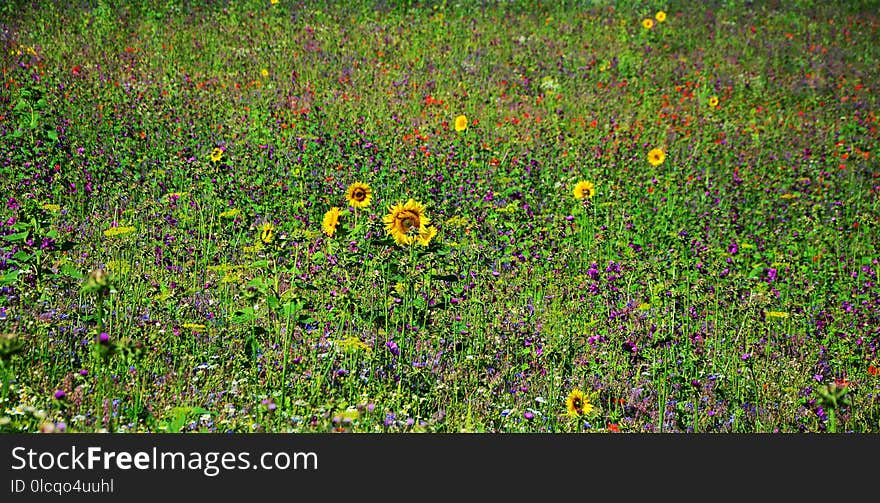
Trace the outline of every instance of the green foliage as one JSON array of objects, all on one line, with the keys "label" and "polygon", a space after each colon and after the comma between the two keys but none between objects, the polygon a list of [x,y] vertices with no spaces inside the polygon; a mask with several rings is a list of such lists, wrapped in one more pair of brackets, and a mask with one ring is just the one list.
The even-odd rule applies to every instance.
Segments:
[{"label": "green foliage", "polygon": [[[674,3],[663,6],[667,19],[642,27],[662,6],[645,2],[376,2],[298,4],[257,0],[192,4],[147,0],[115,5],[102,0],[72,6],[50,3],[23,10],[0,5],[0,23],[11,27],[2,47],[0,174],[0,371],[3,381],[0,431],[148,431],[531,431],[877,431],[876,370],[877,243],[876,107],[877,47],[871,43],[877,16],[863,1],[837,6],[814,2],[745,6],[744,2]],[[411,198],[422,203],[437,233],[427,244],[397,245],[382,220],[392,207]],[[568,417],[564,401],[574,387],[588,393],[595,408],[589,416]],[[350,206],[345,190],[357,181],[370,185],[373,200],[365,208]],[[572,190],[579,181],[592,181],[596,194],[575,200]],[[652,148],[663,149],[666,160],[653,166],[646,157]],[[340,208],[332,233],[323,228],[326,213]],[[454,129],[457,115],[468,116],[467,129]]]}]

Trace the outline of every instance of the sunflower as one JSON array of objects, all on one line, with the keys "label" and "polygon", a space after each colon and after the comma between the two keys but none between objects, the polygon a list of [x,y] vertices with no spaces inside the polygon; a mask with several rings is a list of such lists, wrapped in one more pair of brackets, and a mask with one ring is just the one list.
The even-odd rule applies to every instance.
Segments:
[{"label": "sunflower", "polygon": [[438,233],[437,229],[433,226],[428,226],[425,233],[420,233],[417,238],[418,242],[423,246],[428,246],[430,242]]},{"label": "sunflower", "polygon": [[579,389],[576,388],[571,391],[566,400],[566,408],[570,416],[575,417],[589,414],[593,411],[594,407],[590,402],[589,397]]},{"label": "sunflower", "polygon": [[642,22],[642,24],[643,28],[647,29],[651,29],[652,28],[654,24],[653,20],[649,18],[645,18]]},{"label": "sunflower", "polygon": [[588,181],[580,181],[574,188],[573,192],[575,199],[582,199],[585,197],[592,198],[595,194],[595,186],[592,182]]},{"label": "sunflower", "polygon": [[718,106],[719,102],[719,100],[717,96],[711,96],[708,101],[709,106],[714,108]]},{"label": "sunflower", "polygon": [[657,166],[663,163],[665,159],[665,152],[659,148],[655,148],[648,152],[648,160],[652,166]]},{"label": "sunflower", "polygon": [[468,126],[468,118],[464,115],[460,115],[455,118],[454,123],[454,127],[455,131],[460,132],[466,130]]},{"label": "sunflower", "polygon": [[210,158],[212,162],[217,162],[221,160],[224,152],[223,149],[219,148],[220,147],[215,147],[212,151],[210,155]]},{"label": "sunflower", "polygon": [[325,213],[322,224],[322,228],[325,234],[329,236],[333,236],[339,223],[339,219],[341,214],[341,211],[339,207],[333,207]]},{"label": "sunflower", "polygon": [[355,182],[346,190],[346,197],[349,204],[354,207],[359,208],[365,208],[371,203],[372,191],[368,184],[360,182]]},{"label": "sunflower", "polygon": [[655,16],[656,20],[661,23],[665,21],[667,16],[665,12],[663,11],[658,11]]},{"label": "sunflower", "polygon": [[[429,228],[430,219],[426,215],[422,204],[411,198],[405,203],[389,206],[389,213],[383,217],[387,233],[394,237],[396,243],[403,245],[408,245],[418,240],[424,244],[431,240],[433,227]],[[436,235],[436,228],[432,234]]]},{"label": "sunflower", "polygon": [[260,240],[263,244],[267,244],[271,243],[274,239],[274,235],[275,227],[272,223],[266,222],[260,226]]}]

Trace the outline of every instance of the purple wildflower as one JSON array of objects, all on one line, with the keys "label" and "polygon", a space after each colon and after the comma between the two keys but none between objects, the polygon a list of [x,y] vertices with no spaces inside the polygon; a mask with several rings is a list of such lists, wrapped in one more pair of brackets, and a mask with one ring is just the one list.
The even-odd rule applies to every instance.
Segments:
[{"label": "purple wildflower", "polygon": [[387,341],[385,345],[394,357],[399,356],[400,351],[398,345],[393,341]]}]

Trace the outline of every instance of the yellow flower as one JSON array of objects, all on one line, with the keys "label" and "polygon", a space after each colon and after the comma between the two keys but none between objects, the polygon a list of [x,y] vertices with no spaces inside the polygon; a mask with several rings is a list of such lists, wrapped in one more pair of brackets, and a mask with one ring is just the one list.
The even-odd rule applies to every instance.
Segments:
[{"label": "yellow flower", "polygon": [[274,5],[274,4],[278,4],[279,2],[279,0],[270,0],[270,3]]},{"label": "yellow flower", "polygon": [[455,118],[454,123],[454,127],[455,131],[460,132],[466,130],[468,126],[468,118],[464,115],[460,115]]},{"label": "yellow flower", "polygon": [[719,102],[719,100],[717,96],[711,96],[708,101],[709,106],[714,108],[718,106]]},{"label": "yellow flower", "polygon": [[205,325],[201,324],[193,323],[184,323],[183,325],[182,323],[182,328],[188,329],[193,331],[196,332],[201,332],[205,330],[206,329]]},{"label": "yellow flower", "polygon": [[58,213],[61,209],[60,205],[50,203],[46,203],[42,205],[42,209],[54,213]]},{"label": "yellow flower", "polygon": [[595,194],[595,186],[592,182],[588,181],[580,181],[575,185],[573,192],[575,199],[582,199],[585,197],[592,198]]},{"label": "yellow flower", "polygon": [[329,236],[333,236],[339,223],[339,219],[341,214],[341,211],[339,207],[333,207],[324,214],[322,225],[322,231]]},{"label": "yellow flower", "polygon": [[346,197],[349,204],[350,205],[357,208],[365,208],[371,203],[372,191],[368,184],[360,182],[355,182],[346,190]]},{"label": "yellow flower", "polygon": [[648,152],[648,160],[652,166],[657,166],[663,163],[665,159],[665,152],[659,148],[655,148]]},{"label": "yellow flower", "polygon": [[121,261],[111,260],[106,263],[106,270],[114,272],[126,273],[130,271],[131,267],[129,263],[125,261]]},{"label": "yellow flower", "polygon": [[221,218],[234,218],[240,214],[240,210],[236,208],[232,208],[227,210],[220,213],[219,216]]},{"label": "yellow flower", "polygon": [[269,73],[267,69],[263,68],[260,73],[262,77],[268,77]]},{"label": "yellow flower", "polygon": [[665,21],[667,16],[665,12],[663,11],[658,11],[655,16],[656,20],[659,22],[663,22]]},{"label": "yellow flower", "polygon": [[135,227],[131,226],[124,227],[112,227],[106,230],[102,233],[107,237],[113,237],[127,234],[135,231]]},{"label": "yellow flower", "polygon": [[260,240],[263,244],[267,244],[271,243],[274,239],[274,235],[275,227],[272,223],[266,222],[260,226]]},{"label": "yellow flower", "polygon": [[[382,218],[385,224],[386,232],[392,236],[397,244],[408,245],[417,240],[426,243],[430,241],[433,227],[429,228],[430,219],[426,215],[422,204],[411,198],[405,203],[389,206],[389,213]],[[432,232],[436,234],[436,229]]]},{"label": "yellow flower", "polygon": [[215,147],[212,151],[210,155],[210,157],[211,161],[216,162],[220,161],[223,155],[223,149],[219,148],[220,147]]},{"label": "yellow flower", "polygon": [[575,417],[582,415],[588,415],[593,411],[594,407],[590,402],[589,398],[580,390],[576,388],[571,391],[566,400],[566,408],[570,416]]},{"label": "yellow flower", "polygon": [[419,243],[423,246],[428,246],[430,242],[438,233],[437,229],[433,226],[429,226],[426,233],[421,234],[421,232],[417,238]]},{"label": "yellow flower", "polygon": [[337,346],[344,350],[353,350],[357,351],[360,350],[369,351],[371,350],[370,346],[365,343],[355,336],[349,336],[346,338],[341,340],[335,341]]},{"label": "yellow flower", "polygon": [[647,29],[651,29],[652,28],[654,24],[653,20],[649,18],[645,18],[642,22],[642,24],[643,28]]}]

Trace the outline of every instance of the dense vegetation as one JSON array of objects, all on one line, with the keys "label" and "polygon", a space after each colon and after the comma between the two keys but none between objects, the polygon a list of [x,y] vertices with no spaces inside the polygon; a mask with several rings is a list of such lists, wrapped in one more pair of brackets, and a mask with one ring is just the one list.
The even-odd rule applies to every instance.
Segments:
[{"label": "dense vegetation", "polygon": [[5,2],[0,9],[0,190],[0,431],[700,432],[880,432],[880,288],[877,284],[880,171],[877,161],[878,5],[871,2],[436,2],[331,3],[268,1],[176,2]]}]

